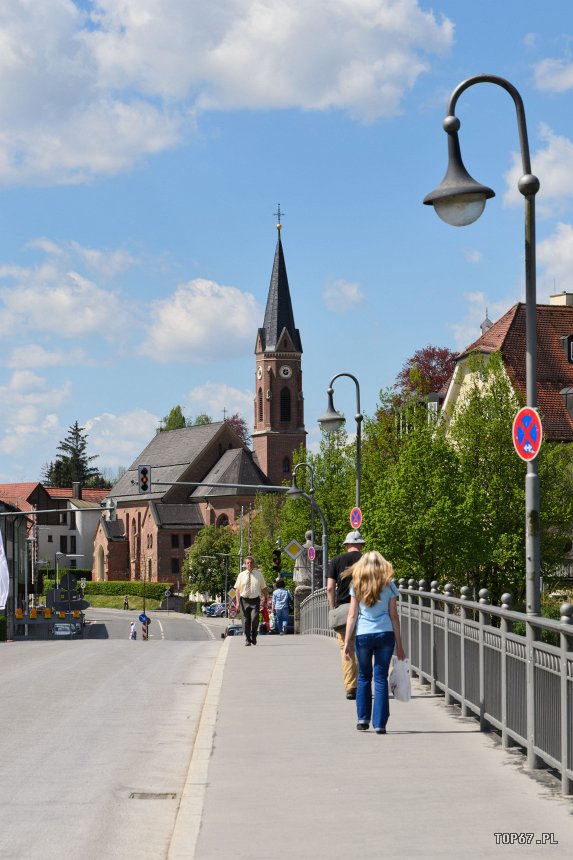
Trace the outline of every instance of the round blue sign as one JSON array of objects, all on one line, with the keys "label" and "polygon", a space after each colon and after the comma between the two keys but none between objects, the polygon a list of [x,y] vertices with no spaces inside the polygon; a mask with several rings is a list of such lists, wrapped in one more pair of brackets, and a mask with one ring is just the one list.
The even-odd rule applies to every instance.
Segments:
[{"label": "round blue sign", "polygon": [[141,615],[140,613],[138,620],[142,623],[148,623],[150,622],[150,618],[144,613],[142,613]]}]

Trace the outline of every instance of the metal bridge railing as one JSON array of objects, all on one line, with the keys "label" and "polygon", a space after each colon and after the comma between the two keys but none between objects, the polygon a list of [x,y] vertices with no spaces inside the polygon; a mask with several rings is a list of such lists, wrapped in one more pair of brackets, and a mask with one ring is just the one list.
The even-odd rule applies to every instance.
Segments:
[{"label": "metal bridge railing", "polygon": [[[463,716],[475,715],[482,730],[494,728],[500,731],[503,746],[519,745],[526,750],[528,767],[535,768],[547,765],[560,773],[563,794],[573,794],[573,606],[568,603],[562,604],[560,621],[528,616],[511,610],[511,595],[503,594],[501,608],[490,604],[487,589],[480,590],[478,603],[469,599],[470,588],[462,588],[460,598],[455,597],[453,585],[446,585],[441,594],[435,581],[427,591],[427,582],[400,580],[399,610],[403,644],[414,672],[423,684],[428,684],[433,692],[442,691],[447,704],[459,704]],[[328,627],[328,608],[325,588],[317,591],[301,603],[301,634],[335,635]]]}]

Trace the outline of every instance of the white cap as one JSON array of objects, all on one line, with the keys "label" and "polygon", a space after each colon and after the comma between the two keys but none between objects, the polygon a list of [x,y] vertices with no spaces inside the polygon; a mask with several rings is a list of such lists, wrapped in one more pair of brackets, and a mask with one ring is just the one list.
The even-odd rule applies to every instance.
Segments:
[{"label": "white cap", "polygon": [[344,541],[344,545],[360,545],[366,543],[361,534],[360,530],[356,530],[348,533]]}]

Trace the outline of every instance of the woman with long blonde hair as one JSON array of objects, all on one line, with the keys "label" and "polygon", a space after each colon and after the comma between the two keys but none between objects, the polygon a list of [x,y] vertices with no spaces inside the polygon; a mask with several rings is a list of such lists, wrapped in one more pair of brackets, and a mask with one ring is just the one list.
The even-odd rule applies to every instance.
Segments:
[{"label": "woman with long blonde hair", "polygon": [[[386,734],[386,726],[389,716],[388,675],[390,661],[395,647],[399,661],[406,657],[402,646],[396,600],[399,593],[393,579],[394,573],[392,565],[377,550],[364,553],[352,568],[351,600],[347,623],[344,650],[346,660],[351,658],[350,646],[353,630],[356,625],[355,651],[358,664],[358,679],[356,701],[358,722],[356,727],[360,731],[367,731],[372,717],[373,727],[378,734]],[[372,700],[372,680],[374,676],[374,704]]]}]

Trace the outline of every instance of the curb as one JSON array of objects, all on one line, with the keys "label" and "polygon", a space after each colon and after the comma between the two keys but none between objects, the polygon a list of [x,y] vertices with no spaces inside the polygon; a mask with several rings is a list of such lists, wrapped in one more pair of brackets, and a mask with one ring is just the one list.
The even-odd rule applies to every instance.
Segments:
[{"label": "curb", "polygon": [[219,701],[225,665],[228,653],[230,641],[227,637],[222,645],[214,667],[204,701],[187,776],[179,806],[166,860],[193,860],[200,830],[206,790],[209,764],[212,752]]}]

